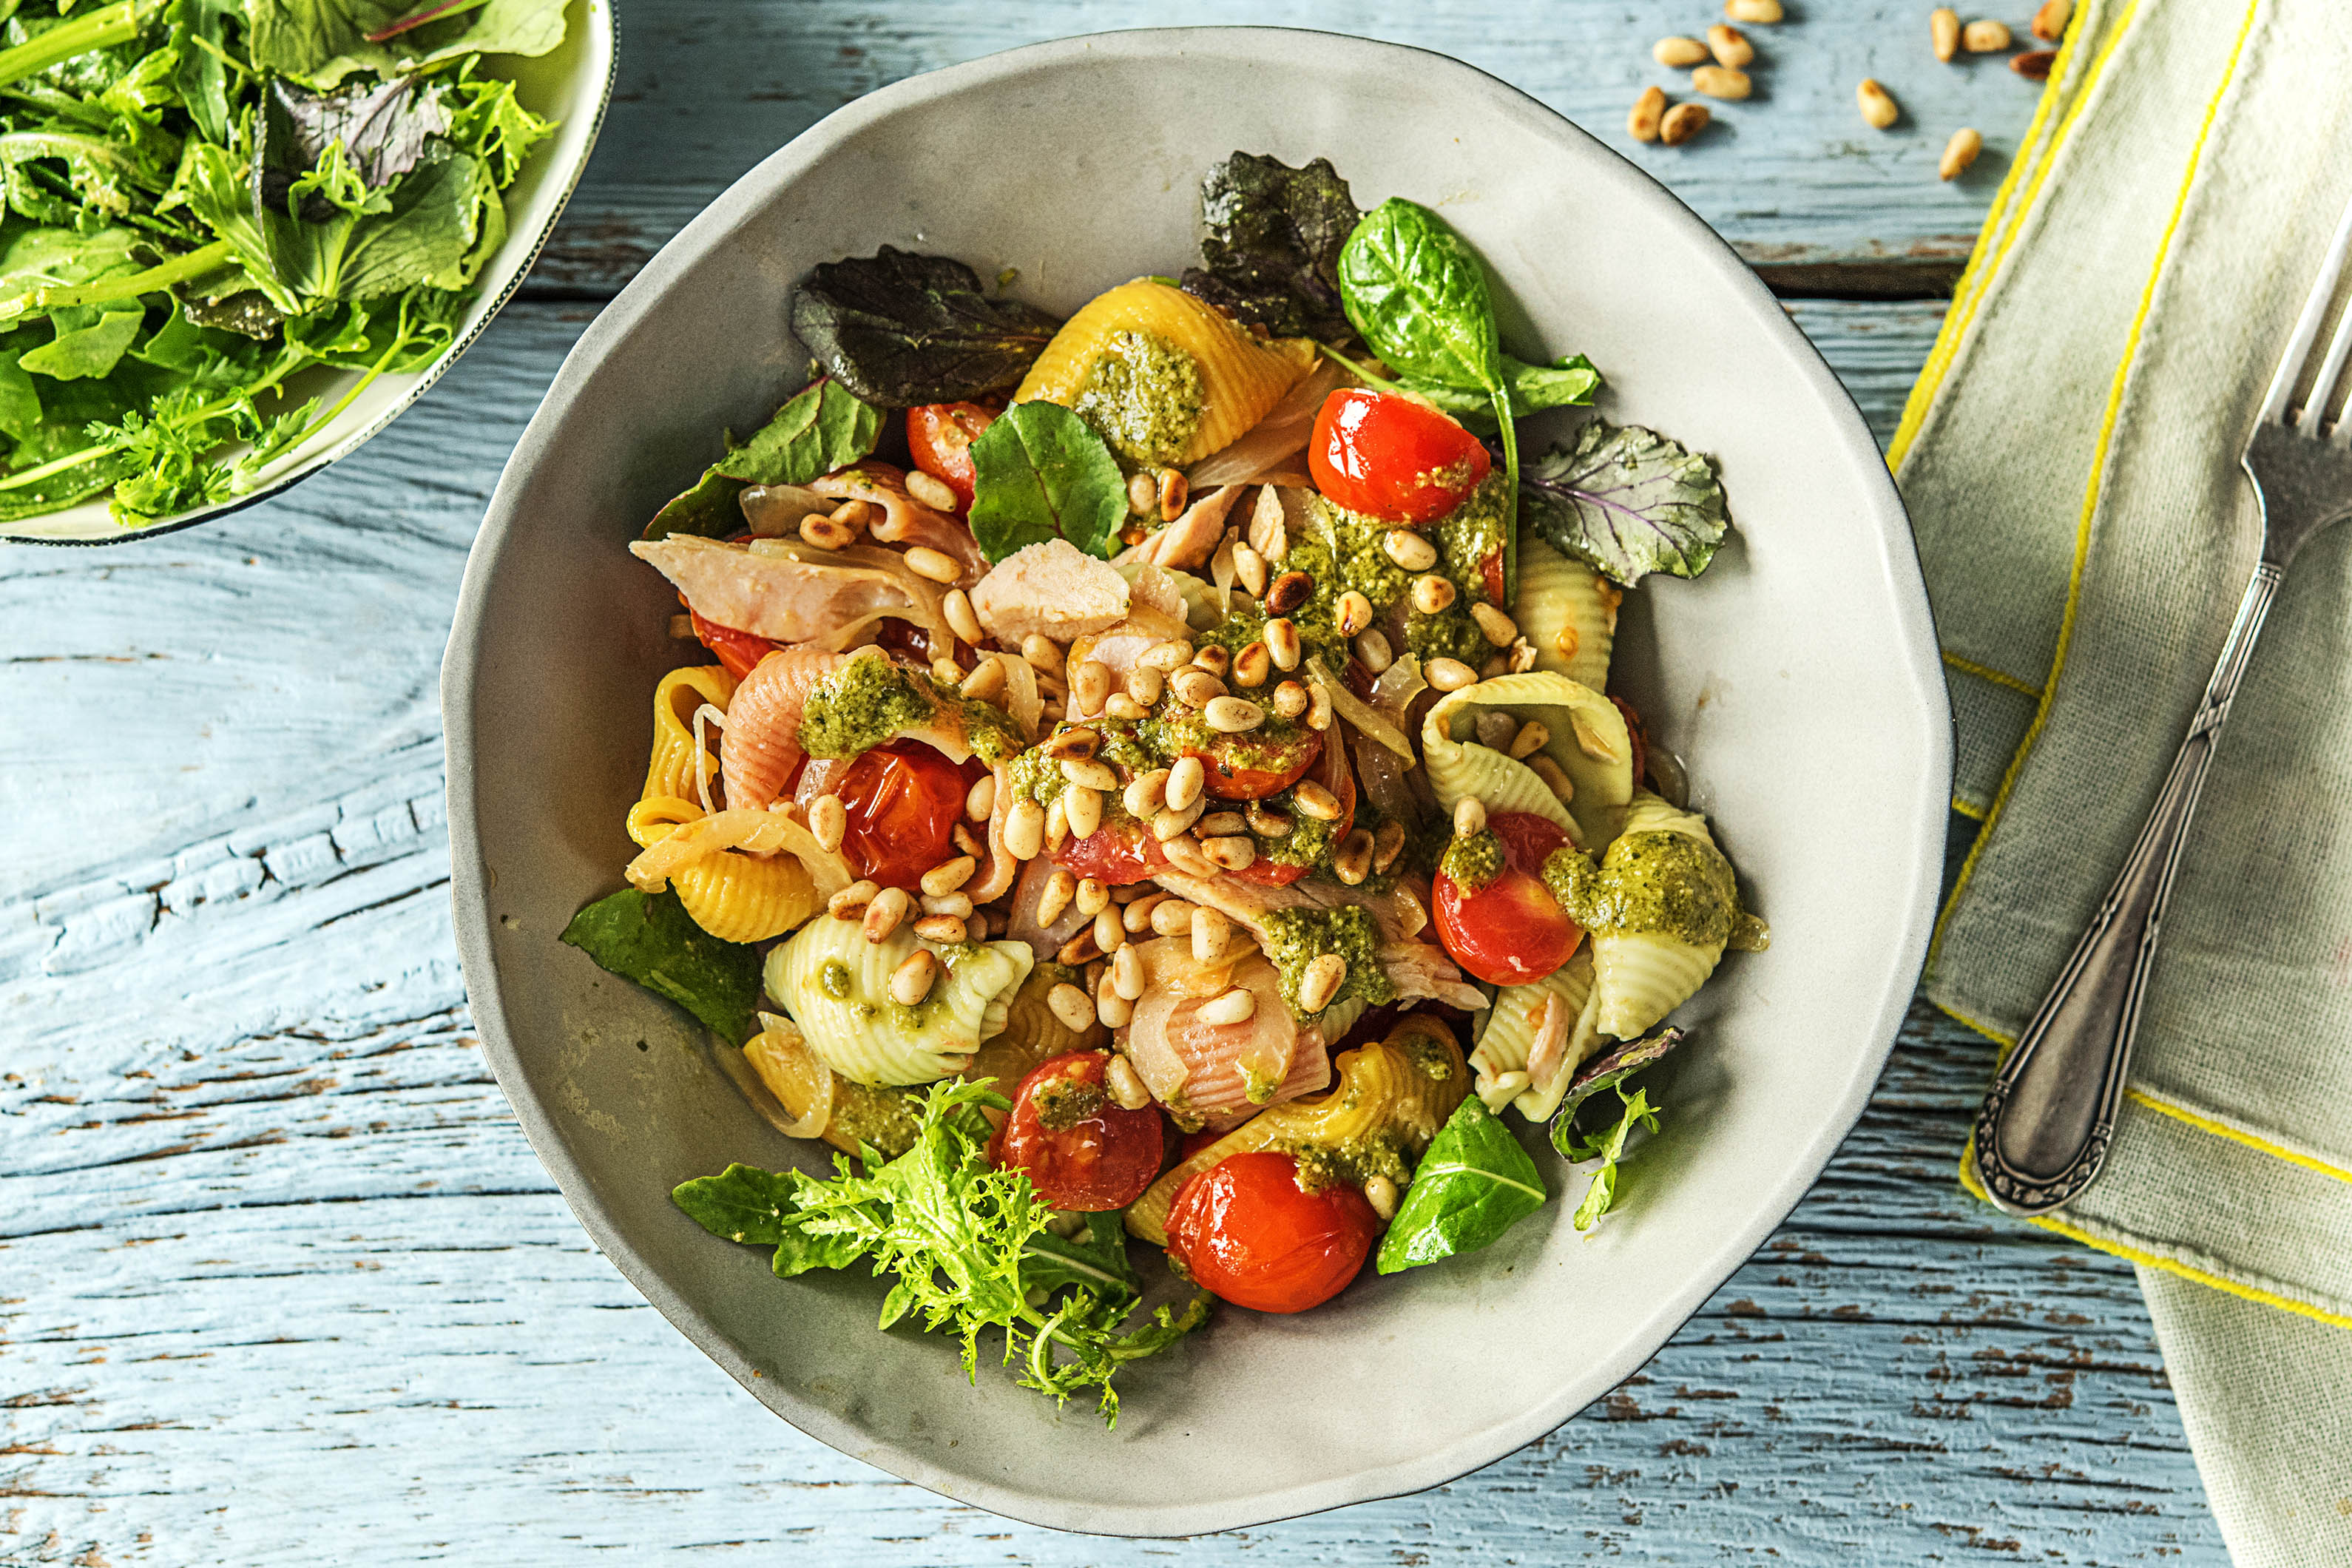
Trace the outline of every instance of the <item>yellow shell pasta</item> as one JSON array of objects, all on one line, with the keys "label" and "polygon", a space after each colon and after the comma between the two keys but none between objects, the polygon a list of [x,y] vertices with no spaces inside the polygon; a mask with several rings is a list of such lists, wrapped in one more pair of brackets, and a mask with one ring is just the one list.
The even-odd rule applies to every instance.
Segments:
[{"label": "yellow shell pasta", "polygon": [[[1591,932],[1595,981],[1595,1022],[1602,1033],[1622,1039],[1635,1039],[1696,993],[1718,963],[1726,943],[1695,944],[1665,932],[1612,931],[1603,927]],[[1636,796],[1625,820],[1625,834],[1668,832],[1688,835],[1716,850],[1712,837],[1702,816],[1679,810],[1654,795],[1643,792]]]},{"label": "yellow shell pasta", "polygon": [[[1633,798],[1632,746],[1624,720],[1613,703],[1593,689],[1559,674],[1534,671],[1484,680],[1445,696],[1431,709],[1423,724],[1423,753],[1431,786],[1447,813],[1464,796],[1475,795],[1489,811],[1522,811],[1542,816],[1570,833],[1580,845],[1596,850],[1616,836],[1626,804]],[[1544,724],[1549,735],[1541,752],[1557,763],[1573,785],[1573,797],[1565,807],[1531,767],[1465,737],[1477,713],[1494,709]]]},{"label": "yellow shell pasta", "polygon": [[1469,1063],[1486,1079],[1526,1069],[1546,999],[1557,995],[1573,1017],[1560,1070],[1546,1085],[1530,1085],[1510,1101],[1529,1121],[1545,1121],[1557,1108],[1575,1068],[1600,1048],[1601,1037],[1596,1020],[1594,963],[1588,944],[1551,974],[1528,984],[1505,987],[1497,993]]},{"label": "yellow shell pasta", "polygon": [[1532,529],[1522,528],[1518,542],[1518,586],[1513,618],[1537,652],[1536,670],[1561,674],[1598,692],[1606,690],[1618,607],[1623,593],[1591,567],[1555,550]]},{"label": "yellow shell pasta", "polygon": [[829,1095],[829,1115],[820,1138],[844,1153],[858,1154],[863,1142],[873,1143],[885,1156],[895,1157],[912,1145],[919,1125],[919,1094],[858,1084],[824,1068],[829,1084],[807,1071],[803,1053],[780,1051],[767,1046],[765,1034],[747,1043],[743,1052],[763,1086],[794,1120],[806,1119],[821,1096]]},{"label": "yellow shell pasta", "polygon": [[[762,858],[724,850],[691,861],[669,873],[668,882],[691,917],[707,931],[721,940],[747,943],[771,939],[806,922],[824,908],[824,900],[803,861],[787,853]],[[651,795],[634,805],[626,822],[631,838],[641,846],[649,846],[704,815],[697,802],[672,795]]]},{"label": "yellow shell pasta", "polygon": [[[880,943],[865,941],[860,921],[827,918],[814,921],[768,953],[762,976],[768,994],[782,1002],[816,1054],[841,1075],[862,1084],[894,1086],[927,1084],[961,1070],[982,1042],[1005,1027],[1011,1001],[1034,963],[1027,942],[1003,942],[949,948],[920,940],[904,924]],[[889,988],[894,972],[919,949],[930,952],[940,964],[929,994],[912,1008],[892,1000]]]},{"label": "yellow shell pasta", "polygon": [[1343,1052],[1336,1063],[1337,1083],[1325,1092],[1271,1107],[1163,1173],[1125,1215],[1128,1230],[1153,1245],[1166,1246],[1166,1216],[1183,1182],[1234,1154],[1271,1149],[1313,1157],[1321,1152],[1339,1160],[1382,1150],[1391,1157],[1423,1151],[1468,1092],[1469,1072],[1452,1033],[1441,1020],[1408,1014],[1383,1041]]},{"label": "yellow shell pasta", "polygon": [[1047,1058],[1070,1052],[1105,1048],[1109,1034],[1097,1021],[1090,1021],[1085,1031],[1073,1031],[1053,1011],[1046,998],[1056,984],[1079,982],[1079,973],[1048,962],[1038,965],[1026,977],[1010,1001],[1003,1031],[986,1039],[961,1073],[966,1079],[993,1078],[996,1090],[1009,1098],[1027,1073]]},{"label": "yellow shell pasta", "polygon": [[[1013,401],[1050,401],[1089,416],[1110,442],[1135,461],[1171,467],[1191,463],[1232,443],[1259,422],[1313,366],[1317,356],[1312,342],[1301,338],[1261,342],[1213,307],[1174,287],[1141,278],[1097,296],[1064,324],[1028,372]],[[1143,437],[1124,431],[1118,415],[1131,367],[1119,362],[1150,357],[1160,373],[1197,383],[1201,417],[1181,441],[1160,435]],[[1097,374],[1108,356],[1114,363]]]},{"label": "yellow shell pasta", "polygon": [[657,684],[654,701],[654,735],[648,771],[642,795],[646,798],[672,796],[699,804],[701,797],[697,773],[697,752],[702,756],[702,775],[716,784],[719,772],[716,730],[706,727],[707,747],[697,747],[693,732],[693,715],[705,702],[725,711],[738,683],[722,667],[683,668],[667,673]]}]

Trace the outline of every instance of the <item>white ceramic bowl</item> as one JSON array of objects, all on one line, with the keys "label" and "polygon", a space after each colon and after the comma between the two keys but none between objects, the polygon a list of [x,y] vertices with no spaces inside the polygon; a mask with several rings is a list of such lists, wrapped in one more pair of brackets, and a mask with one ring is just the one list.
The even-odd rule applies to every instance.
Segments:
[{"label": "white ceramic bowl", "polygon": [[[508,226],[505,241],[484,267],[449,349],[417,372],[380,376],[325,428],[266,468],[257,488],[221,503],[173,515],[143,529],[125,529],[110,518],[106,494],[57,511],[0,523],[0,542],[111,544],[148,538],[215,519],[274,495],[352,452],[380,431],[435,383],[475,340],[519,286],[545,244],[586,164],[609,100],[616,58],[611,0],[570,0],[563,43],[542,58],[485,57],[483,75],[515,81],[523,106],[559,121],[557,132],[535,150],[512,185],[503,192]],[[316,368],[295,377],[289,389],[298,399],[318,395],[331,408],[364,373]]]},{"label": "white ceramic bowl", "polygon": [[[954,1498],[1050,1526],[1141,1535],[1207,1531],[1426,1487],[1496,1459],[1570,1417],[1639,1367],[1790,1210],[1860,1112],[1903,1015],[1923,953],[1940,863],[1949,772],[1948,705],[1904,512],[1864,421],[1818,355],[1731,250],[1654,183],[1544,107],[1459,62],[1402,47],[1287,30],[1191,29],[1105,35],[1034,47],[896,84],[835,113],[754,169],[676,238],[582,337],[507,468],[471,558],[444,673],[458,942],[484,1047],[530,1138],[597,1244],[673,1322],[770,1408],[835,1447]],[[787,293],[813,264],[889,243],[1017,269],[1027,297],[1063,312],[1115,281],[1178,268],[1194,256],[1197,180],[1234,149],[1334,161],[1365,206],[1399,194],[1438,206],[1481,250],[1507,294],[1507,341],[1528,358],[1585,351],[1610,378],[1603,407],[1719,456],[1739,530],[1700,582],[1655,581],[1627,602],[1618,682],[1683,758],[1776,943],[1732,960],[1689,1012],[1697,1037],[1653,1076],[1664,1129],[1626,1169],[1622,1211],[1587,1240],[1557,1201],[1484,1252],[1393,1278],[1362,1278],[1330,1306],[1286,1319],[1225,1308],[1187,1348],[1132,1368],[1116,1433],[1078,1405],[1062,1412],[989,1365],[967,1386],[950,1342],[873,1328],[882,1289],[864,1273],[775,1280],[759,1252],[714,1240],[670,1205],[671,1184],[736,1161],[822,1168],[814,1148],[775,1135],[709,1066],[686,1018],[555,941],[572,911],[619,885],[657,674],[686,658],[666,634],[675,597],[623,548],[660,502],[799,383],[805,363],[784,329]]]}]

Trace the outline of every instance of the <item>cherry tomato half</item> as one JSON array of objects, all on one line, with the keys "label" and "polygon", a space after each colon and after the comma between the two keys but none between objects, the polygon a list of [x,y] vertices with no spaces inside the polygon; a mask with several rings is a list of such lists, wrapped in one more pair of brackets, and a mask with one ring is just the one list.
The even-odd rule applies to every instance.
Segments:
[{"label": "cherry tomato half", "polygon": [[781,646],[773,641],[712,623],[688,608],[694,635],[738,681],[745,678],[767,654]]},{"label": "cherry tomato half", "polygon": [[876,747],[856,758],[833,789],[846,807],[847,825],[840,849],[859,876],[887,887],[916,889],[922,875],[950,858],[952,829],[961,818],[969,786],[962,769],[936,750],[918,741],[898,741]]},{"label": "cherry tomato half", "polygon": [[1490,602],[1498,605],[1507,605],[1503,552],[1498,548],[1488,552],[1480,562],[1480,571]]},{"label": "cherry tomato half", "polygon": [[1205,749],[1187,752],[1202,759],[1205,775],[1204,792],[1216,799],[1237,801],[1261,799],[1289,787],[1307,773],[1321,754],[1322,737],[1310,730],[1286,742],[1270,742],[1257,737],[1214,742]]},{"label": "cherry tomato half", "polygon": [[1454,421],[1426,405],[1402,395],[1347,387],[1331,393],[1317,416],[1308,447],[1310,473],[1323,494],[1347,510],[1385,520],[1412,523],[1430,522],[1454,510],[1487,475],[1492,461],[1484,445]]},{"label": "cherry tomato half", "polygon": [[1158,840],[1139,826],[1125,823],[1104,826],[1082,839],[1072,836],[1051,858],[1078,879],[1092,879],[1108,887],[1123,886],[1150,879],[1154,871],[1169,864]]},{"label": "cherry tomato half", "polygon": [[1023,1079],[994,1152],[999,1167],[1024,1169],[1042,1199],[1057,1209],[1095,1212],[1123,1209],[1136,1201],[1159,1173],[1164,1152],[1164,1122],[1157,1108],[1124,1109],[1109,1099],[1103,1086],[1109,1058],[1106,1051],[1081,1051],[1048,1058]]},{"label": "cherry tomato half", "polygon": [[1184,1184],[1176,1195],[1167,1221],[1169,1248],[1200,1285],[1234,1305],[1274,1313],[1299,1312],[1331,1299],[1353,1279],[1364,1262],[1379,1228],[1378,1217],[1358,1188],[1338,1182],[1312,1194],[1300,1191],[1295,1156],[1261,1151],[1234,1155]]},{"label": "cherry tomato half", "polygon": [[969,449],[972,442],[997,417],[994,411],[971,402],[913,406],[907,413],[907,434],[915,466],[948,485],[956,493],[961,508],[969,509],[973,498],[974,470]]},{"label": "cherry tomato half", "polygon": [[1530,813],[1501,812],[1489,814],[1488,826],[1501,842],[1506,865],[1493,882],[1468,895],[1441,870],[1434,879],[1433,921],[1444,946],[1462,967],[1480,979],[1500,986],[1529,983],[1551,973],[1570,957],[1583,936],[1582,928],[1568,915],[1540,879],[1540,868],[1550,853],[1570,842],[1564,831],[1547,819]]}]

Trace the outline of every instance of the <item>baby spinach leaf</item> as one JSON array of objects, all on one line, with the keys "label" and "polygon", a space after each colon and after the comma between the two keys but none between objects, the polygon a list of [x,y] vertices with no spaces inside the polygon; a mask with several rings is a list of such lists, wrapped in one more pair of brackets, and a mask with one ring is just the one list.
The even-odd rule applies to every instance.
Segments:
[{"label": "baby spinach leaf", "polygon": [[[1638,1089],[1629,1098],[1621,1088],[1616,1090],[1624,1109],[1617,1123],[1585,1143],[1571,1139],[1562,1152],[1572,1161],[1580,1162],[1599,1157],[1603,1163],[1572,1215],[1572,1223],[1580,1233],[1588,1229],[1613,1206],[1619,1169],[1626,1142],[1636,1124],[1655,1131],[1658,1124],[1655,1110],[1646,1100],[1646,1089]],[[1554,1141],[1559,1146],[1561,1121],[1554,1121]]]},{"label": "baby spinach leaf", "polygon": [[1521,493],[1528,520],[1552,545],[1630,587],[1653,570],[1687,578],[1703,572],[1729,525],[1726,498],[1712,460],[1646,428],[1594,419],[1579,429],[1572,447],[1556,445],[1522,477]]},{"label": "baby spinach leaf", "polygon": [[[1553,365],[1531,365],[1505,353],[1501,360],[1514,415],[1521,417],[1550,407],[1591,405],[1602,378],[1583,355],[1570,356]],[[1486,433],[1496,430],[1492,402],[1485,393],[1451,387],[1408,375],[1391,383],[1381,383],[1375,377],[1365,378],[1374,384],[1393,386],[1435,406],[1473,430]]]},{"label": "baby spinach leaf", "polygon": [[1377,1271],[1387,1275],[1485,1247],[1546,1202],[1547,1191],[1532,1160],[1497,1117],[1474,1094],[1465,1098],[1431,1143],[1377,1252]]},{"label": "baby spinach leaf", "polygon": [[666,503],[650,522],[641,537],[656,541],[679,532],[710,538],[724,538],[742,531],[744,520],[739,506],[745,481],[726,478],[715,469],[707,470],[696,485]]},{"label": "baby spinach leaf", "polygon": [[600,965],[680,1005],[715,1032],[739,1046],[760,1031],[756,1012],[761,984],[760,955],[755,948],[710,937],[689,915],[673,890],[649,895],[632,887],[584,907],[569,923],[559,940],[581,950]]},{"label": "baby spinach leaf", "polygon": [[972,533],[992,563],[1025,546],[1062,537],[1084,552],[1108,559],[1115,551],[1116,532],[1127,514],[1125,482],[1117,462],[1099,436],[1075,413],[1053,403],[1032,402],[1013,405],[973,441],[974,499],[968,516]]},{"label": "baby spinach leaf", "polygon": [[1551,1142],[1563,1157],[1580,1158],[1570,1152],[1575,1142],[1573,1125],[1575,1111],[1585,1100],[1606,1089],[1614,1089],[1666,1055],[1687,1036],[1685,1030],[1669,1026],[1646,1038],[1622,1043],[1583,1063],[1572,1077],[1551,1124]]},{"label": "baby spinach leaf", "polygon": [[1263,325],[1276,335],[1340,339],[1348,332],[1348,321],[1339,300],[1339,254],[1361,217],[1347,184],[1326,157],[1295,169],[1273,158],[1237,152],[1207,174],[1202,184],[1202,267],[1185,270],[1181,287],[1244,321]]},{"label": "baby spinach leaf", "polygon": [[791,329],[828,373],[864,400],[889,409],[963,400],[1015,384],[1058,329],[1058,320],[1018,300],[987,299],[975,272],[961,261],[904,252],[884,245],[876,256],[818,265],[795,292],[791,304]]},{"label": "baby spinach leaf", "polygon": [[763,485],[788,484],[801,485],[856,462],[874,451],[884,420],[880,411],[831,379],[821,379],[787,401],[768,425],[715,465],[707,474]]},{"label": "baby spinach leaf", "polygon": [[752,1245],[773,1245],[781,1241],[793,1205],[792,1174],[772,1173],[740,1163],[731,1163],[719,1175],[690,1180],[675,1188],[671,1196],[677,1206],[709,1232],[737,1242]]}]

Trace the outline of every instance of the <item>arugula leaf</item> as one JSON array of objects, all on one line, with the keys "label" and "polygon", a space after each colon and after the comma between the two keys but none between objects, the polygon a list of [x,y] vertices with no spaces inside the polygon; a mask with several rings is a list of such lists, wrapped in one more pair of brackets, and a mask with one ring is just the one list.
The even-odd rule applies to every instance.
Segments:
[{"label": "arugula leaf", "polygon": [[1202,184],[1202,266],[1182,273],[1181,288],[1244,321],[1263,325],[1277,336],[1345,337],[1349,323],[1340,305],[1339,254],[1361,216],[1344,181],[1327,157],[1295,169],[1271,157],[1238,153],[1211,169]]},{"label": "arugula leaf", "polygon": [[786,402],[766,426],[716,464],[705,475],[764,485],[802,485],[860,460],[874,450],[884,421],[881,411],[828,378],[814,383]]},{"label": "arugula leaf", "polygon": [[559,46],[564,36],[564,0],[490,0],[477,9],[453,14],[420,26],[392,31],[418,9],[417,0],[247,0],[249,58],[257,69],[297,79],[320,89],[332,89],[355,70],[371,70],[387,77],[472,54],[544,55]]},{"label": "arugula leaf", "polygon": [[673,890],[649,895],[632,887],[584,907],[569,923],[559,940],[582,950],[599,965],[677,1003],[730,1042],[740,1045],[759,1032],[756,1012],[761,984],[760,955],[755,948],[713,938],[693,921]]},{"label": "arugula leaf", "polygon": [[1063,537],[1083,552],[1107,559],[1115,553],[1118,530],[1127,515],[1125,481],[1116,460],[1099,436],[1078,415],[1058,405],[1039,401],[1013,405],[990,425],[970,447],[974,471],[974,500],[968,512],[971,530],[992,563],[1025,546]]},{"label": "arugula leaf", "polygon": [[876,256],[818,265],[794,293],[791,306],[791,329],[828,373],[866,401],[889,409],[964,400],[1015,384],[1061,325],[1056,318],[1017,300],[987,299],[976,273],[961,260],[903,252],[884,245]]},{"label": "arugula leaf", "polygon": [[200,133],[211,142],[225,142],[230,135],[231,118],[228,97],[227,25],[231,18],[242,22],[244,12],[237,0],[174,0],[172,9],[174,62],[173,81],[184,108]]},{"label": "arugula leaf", "polygon": [[793,1202],[793,1182],[790,1173],[779,1174],[733,1162],[719,1175],[692,1179],[675,1188],[672,1196],[677,1205],[708,1231],[740,1243],[773,1246],[782,1241]]},{"label": "arugula leaf", "polygon": [[1726,498],[1712,460],[1641,426],[1615,426],[1597,418],[1580,427],[1572,448],[1556,445],[1522,477],[1521,493],[1529,521],[1552,545],[1630,587],[1653,570],[1692,578],[1704,570],[1729,525]]},{"label": "arugula leaf", "polygon": [[1375,1263],[1379,1273],[1391,1274],[1485,1247],[1547,1201],[1546,1186],[1531,1158],[1475,1094],[1465,1097],[1431,1143],[1379,1248]]},{"label": "arugula leaf", "polygon": [[[1599,1157],[1603,1163],[1573,1215],[1572,1223],[1579,1232],[1586,1231],[1610,1210],[1614,1202],[1619,1166],[1626,1142],[1637,1123],[1654,1132],[1658,1125],[1655,1109],[1647,1102],[1646,1089],[1638,1089],[1629,1098],[1622,1089],[1616,1089],[1624,1111],[1613,1126],[1589,1141],[1564,1151],[1571,1161],[1580,1162]],[[1556,1144],[1560,1141],[1556,1121],[1554,1136]]]},{"label": "arugula leaf", "polygon": [[1581,1064],[1570,1081],[1551,1124],[1550,1137],[1555,1149],[1570,1159],[1580,1158],[1571,1152],[1576,1142],[1573,1129],[1575,1110],[1585,1100],[1606,1089],[1617,1088],[1632,1077],[1659,1060],[1686,1037],[1686,1031],[1669,1026],[1650,1037],[1632,1042],[1622,1043]]}]

